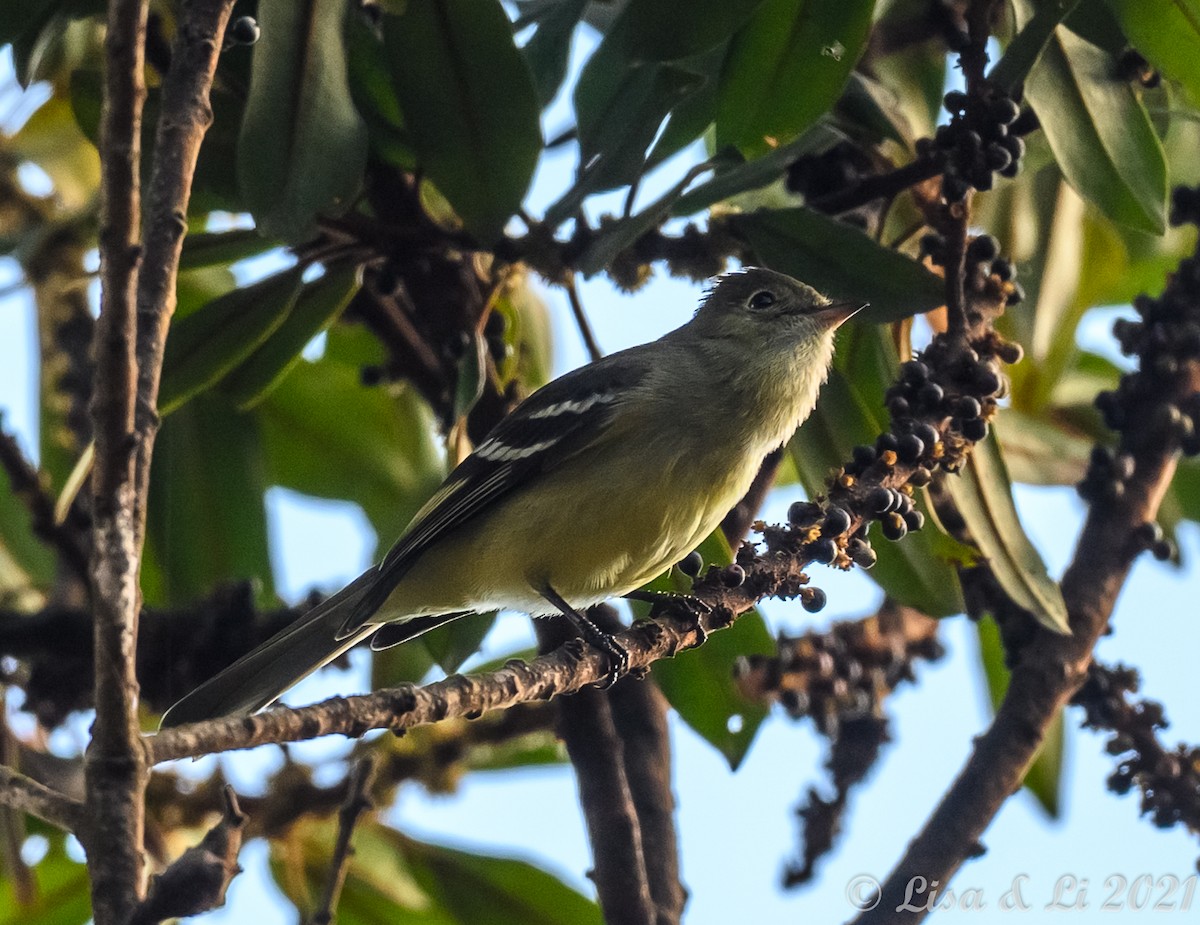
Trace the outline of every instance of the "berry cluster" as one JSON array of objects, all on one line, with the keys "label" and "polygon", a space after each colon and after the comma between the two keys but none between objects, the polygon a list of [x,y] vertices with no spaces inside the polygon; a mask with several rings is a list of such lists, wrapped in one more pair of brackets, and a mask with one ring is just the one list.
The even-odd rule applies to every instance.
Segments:
[{"label": "berry cluster", "polygon": [[836,735],[839,723],[849,718],[881,714],[883,698],[902,682],[914,680],[913,664],[917,659],[938,660],[945,651],[936,637],[936,621],[911,613],[886,611],[865,620],[838,622],[825,632],[810,632],[796,638],[781,636],[776,656],[748,655],[737,662],[736,675],[740,686],[751,699],[775,698],[793,718],[812,717],[819,731],[830,736]]},{"label": "berry cluster", "polygon": [[857,146],[848,141],[841,141],[825,152],[801,156],[789,167],[785,177],[785,188],[810,200],[854,185],[864,176],[871,174],[875,166],[869,156]]},{"label": "berry cluster", "polygon": [[942,190],[947,202],[958,202],[965,198],[969,188],[988,191],[994,186],[994,174],[1010,178],[1018,174],[1026,147],[1021,135],[1033,126],[1018,123],[1022,113],[1017,102],[997,88],[987,85],[983,94],[969,94],[954,89],[945,95],[944,104],[952,116],[950,123],[938,127],[933,140],[923,139],[918,148],[918,155],[938,158],[944,162]]},{"label": "berry cluster", "polygon": [[1157,733],[1168,725],[1161,704],[1153,701],[1134,701],[1130,696],[1138,691],[1139,679],[1136,671],[1124,666],[1108,667],[1093,662],[1085,682],[1072,701],[1085,709],[1084,725],[1091,728],[1111,730],[1114,734],[1106,746],[1108,753],[1121,760],[1108,781],[1108,789],[1123,796],[1137,784],[1142,793],[1141,813],[1150,816],[1156,826],[1166,829],[1182,822],[1194,831],[1200,830],[1200,748],[1180,744],[1169,750],[1159,741]]},{"label": "berry cluster", "polygon": [[[1200,299],[1200,254],[1182,260],[1159,299],[1140,294],[1132,303],[1140,320],[1118,319],[1112,330],[1124,354],[1138,358],[1138,369],[1122,375],[1115,390],[1099,392],[1094,402],[1107,427],[1121,434],[1117,448],[1096,447],[1085,478],[1077,486],[1080,495],[1089,502],[1115,502],[1124,497],[1127,483],[1136,474],[1140,452],[1162,453],[1177,450],[1190,457],[1200,454]],[[1173,223],[1200,223],[1200,189],[1179,188],[1173,194],[1171,216]],[[1144,525],[1138,536],[1140,545],[1161,558],[1171,557],[1173,551],[1153,525]]]},{"label": "berry cluster", "polygon": [[[1010,260],[1000,257],[1000,244],[994,236],[984,234],[974,238],[968,243],[965,257],[967,281],[975,291],[983,291],[989,284],[993,285],[1002,296],[1006,306],[1015,306],[1025,299],[1024,289],[1017,281],[1017,270]],[[920,254],[935,265],[945,268],[948,262],[947,243],[943,237],[935,232],[930,232],[920,239]]]}]

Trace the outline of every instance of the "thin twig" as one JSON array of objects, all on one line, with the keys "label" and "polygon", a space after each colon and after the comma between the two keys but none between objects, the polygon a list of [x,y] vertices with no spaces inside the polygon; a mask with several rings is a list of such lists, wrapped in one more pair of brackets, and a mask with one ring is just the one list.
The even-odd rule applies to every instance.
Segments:
[{"label": "thin twig", "polygon": [[321,904],[310,920],[310,925],[330,925],[334,920],[335,913],[348,870],[349,861],[353,854],[351,840],[354,829],[363,813],[374,807],[369,795],[374,772],[373,760],[368,756],[363,758],[354,766],[348,786],[346,799],[339,812],[338,821],[338,832],[330,865],[330,869]]},{"label": "thin twig", "polygon": [[591,361],[594,362],[600,360],[604,355],[596,340],[579,295],[575,274],[569,272],[564,287],[567,293],[573,314]]},{"label": "thin twig", "polygon": [[31,815],[67,832],[78,833],[82,829],[85,816],[84,805],[8,767],[0,766],[0,804]]},{"label": "thin twig", "polygon": [[138,691],[134,663],[139,600],[138,581],[139,550],[134,527],[133,445],[136,379],[136,291],[139,259],[141,120],[144,97],[144,45],[147,11],[146,0],[112,0],[109,6],[105,48],[105,82],[101,124],[101,194],[100,219],[101,309],[96,328],[97,367],[93,406],[96,459],[92,482],[94,522],[93,563],[95,697],[96,718],[85,764],[87,829],[84,833],[96,925],[124,925],[141,896],[144,817],[142,795],[146,771],[137,715]]}]

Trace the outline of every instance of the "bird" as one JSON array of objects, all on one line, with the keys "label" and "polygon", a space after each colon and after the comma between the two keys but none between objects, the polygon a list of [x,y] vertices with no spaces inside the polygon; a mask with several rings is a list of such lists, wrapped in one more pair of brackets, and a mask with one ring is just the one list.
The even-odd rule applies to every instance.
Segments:
[{"label": "bird", "polygon": [[465,614],[503,609],[570,619],[583,639],[609,655],[610,682],[628,666],[626,650],[585,616],[584,610],[607,599],[629,595],[689,554],[746,494],[766,455],[784,444],[811,412],[832,364],[835,330],[865,305],[831,300],[806,284],[768,268],[748,267],[716,277],[691,320],[655,341],[622,350],[565,374],[531,393],[452,471],[379,563],[170,707],[161,720],[162,729],[225,715],[248,715],[272,703],[294,684],[365,639],[377,650],[397,645]]}]

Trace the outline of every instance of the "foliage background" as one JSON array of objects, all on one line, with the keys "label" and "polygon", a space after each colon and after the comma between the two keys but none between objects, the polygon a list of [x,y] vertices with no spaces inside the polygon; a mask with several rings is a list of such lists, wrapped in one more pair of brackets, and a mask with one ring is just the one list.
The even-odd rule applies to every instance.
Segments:
[{"label": "foliage background", "polygon": [[[733,914],[796,914],[796,904],[821,917],[849,913],[840,886],[862,870],[881,876],[954,772],[985,715],[973,633],[957,619],[945,631],[951,655],[943,664],[922,668],[920,685],[895,699],[895,741],[873,782],[857,797],[848,835],[809,899],[779,899],[770,889],[793,838],[787,810],[807,782],[819,777],[820,739],[777,718],[769,721],[738,774],[728,774],[718,753],[675,720],[684,878],[693,890],[690,921],[725,921]],[[147,593],[150,600],[182,602],[209,589],[215,579],[257,574],[265,602],[277,591],[294,600],[311,585],[331,587],[356,573],[371,557],[370,540],[359,539],[360,553],[338,564],[334,556],[348,545],[329,526],[362,519],[290,496],[269,495],[269,518],[215,535],[242,537],[236,548],[216,538],[202,547],[214,558],[195,556],[198,513],[188,502],[220,499],[230,481],[203,468],[184,469],[198,454],[181,425],[174,479],[193,480],[167,494],[177,504],[159,525]],[[1012,802],[988,836],[989,854],[961,876],[961,884],[1003,890],[1018,872],[1034,873],[1044,902],[1057,875],[1075,872],[1099,885],[1109,873],[1187,874],[1194,847],[1180,830],[1161,834],[1136,821],[1131,798],[1120,802],[1101,789],[1111,765],[1096,739],[1084,737],[1065,768],[1065,825],[1048,827],[1028,796]],[[388,819],[403,831],[422,831],[503,851],[524,845],[530,856],[553,866],[586,892],[587,847],[575,815],[568,767],[469,773],[452,802],[406,791]],[[1113,355],[1103,327],[1115,312],[1096,307],[1130,297],[1139,285],[1156,290],[1171,259],[1155,242],[1115,230],[1090,205],[1073,213],[1086,233],[1052,241],[1082,268],[1077,297],[1017,310],[1050,315],[1054,349],[1045,365],[1052,370],[1074,363],[1073,341]],[[1195,576],[1140,562],[1116,620],[1121,633],[1101,646],[1144,669],[1148,694],[1166,700],[1178,737],[1195,740],[1200,731],[1188,664],[1176,654],[1198,651],[1196,623],[1185,618]],[[657,281],[627,302],[612,296],[605,280],[584,285],[583,298],[607,350],[647,339],[683,320],[698,295],[698,287]],[[14,292],[3,311],[13,333],[0,341],[17,347],[3,387],[8,427],[21,433],[26,450],[60,480],[72,460],[55,450],[44,408],[38,427],[30,357],[34,335],[26,294]],[[381,538],[393,535],[407,517],[394,489],[401,482],[415,495],[428,483],[437,451],[432,439],[417,450],[424,464],[397,471],[394,455],[358,479],[336,478],[336,490],[350,484]],[[1068,487],[1017,490],[1023,520],[1054,575],[1062,571],[1082,508]],[[86,209],[90,190],[84,141],[66,158],[60,135],[48,146],[21,149],[36,133],[16,131],[12,149],[46,171],[24,177],[31,191],[48,178],[60,204]],[[817,578],[834,603],[820,619],[862,615],[874,605],[879,592],[859,575],[828,577]],[[546,157],[526,209],[540,216],[570,180],[573,153]],[[227,919],[234,922],[251,908],[264,919],[288,920],[274,899],[260,905],[262,867],[235,883]],[[581,359],[561,293],[547,292],[558,371]],[[1004,213],[1007,185],[978,214],[1009,249],[1030,226]],[[271,757],[225,762],[248,791],[275,765]],[[1017,188],[1033,198],[1047,188],[1065,197],[1036,167],[1047,151],[1034,151]],[[519,619],[505,620],[484,655],[500,655],[526,642]],[[641,189],[639,204],[671,189],[684,170],[675,163]],[[1195,180],[1196,161],[1183,141],[1170,163],[1173,179]],[[773,627],[793,629],[814,622],[791,608],[766,607]],[[1021,279],[1045,282],[1035,258],[1049,247],[1044,239],[1026,247]],[[50,740],[63,754],[78,750],[84,725],[77,720]],[[1189,568],[1198,551],[1194,524],[1184,524],[1179,533],[1182,567]],[[565,96],[544,118],[547,138],[572,119]],[[300,485],[323,474],[267,472],[250,493],[278,480]],[[216,273],[196,275],[196,292],[180,313],[200,309]],[[10,89],[10,133],[32,106]],[[783,488],[770,502],[776,519],[801,489]],[[272,215],[266,224],[286,235],[295,229],[296,215]],[[591,213],[621,209],[620,194],[588,202]],[[9,701],[15,730],[30,731],[18,696]],[[362,363],[361,342],[338,335],[352,364]],[[82,106],[69,116],[60,108],[53,130],[70,133]],[[205,398],[184,410],[203,434]],[[574,61],[586,60],[594,35],[582,29]],[[327,747],[294,750],[297,757],[327,760]],[[244,515],[250,494],[227,505],[232,517]],[[276,267],[271,262],[240,271],[242,281]],[[334,674],[319,683],[340,689],[350,679]],[[693,145],[681,158],[691,164],[705,155]],[[1158,100],[1165,108],[1187,106],[1173,95]],[[273,568],[262,567],[269,534]],[[294,461],[301,453],[278,451],[273,458]],[[478,228],[493,221],[482,204]],[[238,438],[230,434],[220,444],[237,450]],[[320,690],[310,686],[295,696],[306,700]],[[8,263],[14,284],[21,271]],[[163,455],[175,445],[164,436]]]}]

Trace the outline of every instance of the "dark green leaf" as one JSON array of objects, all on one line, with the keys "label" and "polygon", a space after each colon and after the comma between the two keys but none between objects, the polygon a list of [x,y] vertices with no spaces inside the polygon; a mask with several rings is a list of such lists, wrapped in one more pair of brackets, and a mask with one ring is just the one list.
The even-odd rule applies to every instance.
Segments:
[{"label": "dark green leaf", "polygon": [[377,32],[368,24],[363,16],[351,15],[347,31],[350,91],[355,104],[367,125],[370,145],[373,153],[386,163],[408,171],[415,169],[416,159],[404,121],[396,91],[388,68],[385,50]]},{"label": "dark green leaf", "polygon": [[[1059,709],[1032,764],[1026,773],[1023,783],[1051,818],[1058,818],[1065,736],[1063,712]],[[978,621],[977,628],[981,664],[985,677],[993,710],[1001,703],[1009,686],[1011,675],[1005,663],[1005,655],[999,629],[991,618]]]},{"label": "dark green leaf", "polygon": [[[775,652],[774,640],[761,614],[756,609],[743,614],[731,628],[712,634],[701,647],[678,654],[675,658],[657,661],[652,668],[653,677],[682,720],[724,755],[734,770],[738,767],[748,751],[767,712],[765,705],[744,697],[734,679],[734,667],[739,657],[754,654],[771,654]],[[698,547],[706,564],[725,565],[734,561],[728,543],[718,529]],[[653,590],[683,592],[690,590],[690,581],[674,570],[647,586]],[[635,602],[631,606],[636,616],[645,617],[650,606]]]},{"label": "dark green leaf", "polygon": [[[493,925],[600,925],[601,919],[597,905],[549,874],[526,862],[451,849],[414,840],[371,819],[355,828],[354,849],[347,866],[345,884],[338,907],[338,925],[448,925],[483,922]],[[282,891],[309,917],[323,893],[337,821],[305,819],[291,828],[285,838],[272,843],[271,870]]]},{"label": "dark green leaf", "polygon": [[52,587],[57,569],[56,558],[46,544],[34,534],[28,506],[12,490],[11,481],[6,470],[0,468],[0,600],[5,600],[5,607],[17,602],[15,596],[33,588],[48,591]]},{"label": "dark green leaf", "polygon": [[197,312],[183,317],[171,327],[166,346],[159,404],[160,413],[168,414],[189,398],[212,385],[242,362],[283,323],[294,306],[301,283],[302,269],[295,267],[249,286],[238,287],[213,301]]},{"label": "dark green leaf", "polygon": [[1116,16],[1128,40],[1157,68],[1166,76],[1179,82],[1184,86],[1193,102],[1200,102],[1200,3],[1195,0],[1107,0],[1108,5]]},{"label": "dark green leaf", "polygon": [[436,663],[448,674],[458,671],[464,661],[478,651],[484,639],[494,624],[496,617],[495,611],[481,614],[470,614],[422,635],[419,639]]},{"label": "dark green leaf", "polygon": [[391,397],[384,389],[363,387],[357,366],[327,358],[317,362],[302,361],[255,410],[261,425],[268,470],[268,481],[312,496],[358,502],[386,547],[402,533],[412,516],[437,487],[446,473],[434,439],[432,422],[427,408],[409,389]]},{"label": "dark green leaf", "polygon": [[844,135],[822,121],[788,144],[765,155],[746,162],[739,157],[713,161],[717,175],[682,196],[671,209],[674,216],[687,216],[740,193],[766,186],[780,179],[791,164],[801,156],[823,153],[844,139]]},{"label": "dark green leaf", "polygon": [[637,61],[673,61],[708,51],[724,43],[748,22],[757,9],[763,5],[763,0],[692,0],[683,16],[676,0],[630,0],[609,34],[625,44],[630,58]]},{"label": "dark green leaf", "polygon": [[663,64],[632,64],[619,56],[606,41],[589,60],[577,84],[574,96],[583,169],[572,188],[547,210],[545,218],[548,225],[555,226],[574,213],[587,195],[633,182],[644,169],[646,150],[657,133],[663,118],[673,107],[703,84],[705,77],[687,68]]},{"label": "dark green leaf", "polygon": [[312,338],[328,328],[347,306],[360,287],[359,268],[352,266],[329,271],[321,278],[305,285],[300,291],[291,310],[281,325],[245,360],[228,374],[220,383],[220,391],[241,410],[246,410],[261,401],[301,360],[301,353]]},{"label": "dark green leaf", "polygon": [[419,162],[471,232],[486,242],[496,239],[519,206],[527,190],[542,147],[537,90],[528,66],[513,42],[511,25],[498,0],[428,0],[404,4],[398,15],[384,15],[384,39],[394,84]]},{"label": "dark green leaf", "polygon": [[1014,481],[1028,484],[1073,486],[1082,479],[1086,471],[1091,451],[1095,444],[1094,438],[1064,424],[1010,408],[1002,411],[1000,416],[1001,430],[1004,436],[1003,453]]},{"label": "dark green leaf", "polygon": [[1101,49],[1059,25],[1045,47],[1025,84],[1026,97],[1039,117],[1046,138],[1068,182],[1112,220],[1158,235],[1164,231],[1167,183],[1164,151],[1146,112],[1129,83],[1116,77],[1116,61]]},{"label": "dark green leaf", "polygon": [[458,421],[467,415],[482,395],[486,384],[487,368],[487,346],[484,338],[475,333],[456,365],[456,377],[452,420]]},{"label": "dark green leaf", "polygon": [[189,234],[185,239],[180,260],[180,270],[227,265],[262,253],[278,246],[277,242],[264,239],[254,228],[222,232]]},{"label": "dark green leaf", "polygon": [[1068,613],[1058,583],[1050,577],[1039,554],[1026,535],[1013,504],[1008,473],[996,439],[977,444],[959,478],[948,478],[945,484],[972,537],[1000,584],[1011,599],[1029,612],[1043,625],[1058,632],[1069,633]]},{"label": "dark green leaf", "polygon": [[989,79],[1011,96],[1023,83],[1057,26],[1077,5],[1078,0],[1052,0],[1040,3],[1027,21],[1009,44],[1000,60],[988,74]]},{"label": "dark green leaf", "polygon": [[531,69],[542,106],[548,105],[558,93],[566,76],[572,35],[589,0],[557,0],[543,5],[535,18],[536,28],[522,49]]},{"label": "dark green leaf", "polygon": [[238,146],[237,177],[246,204],[263,232],[293,242],[309,234],[318,213],[345,209],[361,184],[367,151],[367,130],[352,101],[348,80],[344,26],[350,0],[260,0],[257,13],[263,36],[254,49],[250,92]]},{"label": "dark green leaf", "polygon": [[[854,325],[842,331],[829,381],[823,387],[816,409],[789,444],[787,450],[810,497],[825,491],[828,475],[849,460],[855,444],[873,444],[886,425],[883,409],[884,390],[894,380],[898,362],[885,329]],[[889,542],[876,535],[874,546],[879,561],[867,573],[892,599],[935,617],[946,617],[964,610],[956,566],[971,563],[975,553],[941,531],[930,517],[924,530],[908,534],[901,542]],[[918,506],[928,513],[924,500],[918,496]]]},{"label": "dark green leaf", "polygon": [[944,303],[944,283],[917,262],[897,252],[883,247],[857,228],[808,209],[763,210],[729,217],[732,230],[748,242],[759,260],[768,267],[791,275],[838,299],[861,300],[870,304],[860,317],[867,322],[881,323],[894,321],[931,310]]},{"label": "dark green leaf", "polygon": [[733,145],[753,156],[788,142],[812,125],[839,98],[849,75],[865,47],[875,0],[767,0],[733,40],[722,72],[716,123],[716,146]]},{"label": "dark green leaf", "polygon": [[147,602],[163,606],[176,606],[197,600],[221,583],[250,578],[259,582],[262,601],[273,600],[264,497],[267,485],[258,428],[253,417],[237,413],[230,405],[214,395],[200,395],[166,419],[157,440],[151,474],[147,524],[146,557],[151,567],[144,571],[142,585]]},{"label": "dark green leaf", "polygon": [[716,116],[718,80],[727,49],[727,43],[681,63],[700,77],[700,82],[681,100],[674,106],[646,161],[646,170],[651,169],[671,157],[702,136],[712,124]]}]

